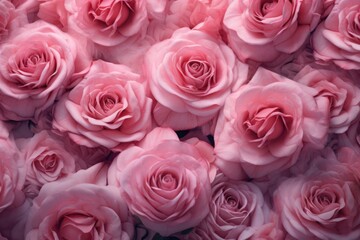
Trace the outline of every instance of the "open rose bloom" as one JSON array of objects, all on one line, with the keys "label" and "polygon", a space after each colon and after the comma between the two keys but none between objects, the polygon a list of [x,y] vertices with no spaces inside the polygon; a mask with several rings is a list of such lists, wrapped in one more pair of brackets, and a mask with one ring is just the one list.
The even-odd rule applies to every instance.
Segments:
[{"label": "open rose bloom", "polygon": [[360,0],[0,0],[0,240],[294,240],[360,240]]}]

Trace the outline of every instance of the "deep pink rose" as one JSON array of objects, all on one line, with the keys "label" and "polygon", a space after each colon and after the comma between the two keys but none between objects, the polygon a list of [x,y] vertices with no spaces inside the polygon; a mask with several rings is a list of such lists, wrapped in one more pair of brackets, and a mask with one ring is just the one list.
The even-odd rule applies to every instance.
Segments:
[{"label": "deep pink rose", "polygon": [[314,56],[319,59],[325,61],[332,61],[337,65],[345,69],[360,69],[360,29],[359,31],[360,24],[359,22],[360,0],[343,0],[341,1],[336,1],[334,6],[324,22],[318,26],[312,37],[312,45],[314,49]]},{"label": "deep pink rose", "polygon": [[53,135],[51,132],[43,131],[34,135],[33,137],[24,139],[18,139],[17,142],[18,147],[23,155],[26,169],[26,181],[25,185],[29,185],[32,187],[25,186],[29,195],[37,195],[37,191],[45,184],[49,182],[53,182],[76,172],[81,166],[86,167],[81,162],[82,160],[78,158],[66,148],[65,144],[59,136]]},{"label": "deep pink rose", "polygon": [[212,119],[222,107],[226,98],[234,88],[239,86],[245,82],[247,78],[247,66],[237,61],[232,51],[222,42],[201,31],[182,28],[175,32],[171,38],[158,43],[152,46],[145,56],[145,72],[148,79],[151,91],[155,99],[158,101],[153,112],[155,120],[160,126],[173,128],[175,130],[179,130],[190,129],[202,125]]},{"label": "deep pink rose", "polygon": [[246,61],[250,60],[263,63],[264,62],[272,63],[275,59],[277,61],[287,55],[295,52],[302,46],[309,36],[311,31],[316,27],[320,19],[323,9],[323,1],[313,0],[304,1],[300,0],[289,1],[291,0],[268,1],[260,0],[241,0],[239,1],[231,1],[226,11],[223,22],[227,35],[230,46],[241,60]]},{"label": "deep pink rose", "polygon": [[288,168],[295,163],[304,144],[308,144],[315,148],[322,148],[326,141],[328,126],[328,120],[326,115],[319,107],[315,98],[317,91],[278,75],[260,67],[250,82],[237,91],[230,95],[218,120],[215,131],[215,152],[217,156],[216,164],[225,174],[234,179],[240,179],[245,177],[258,178]]},{"label": "deep pink rose", "polygon": [[321,101],[321,109],[328,109],[329,113],[329,131],[336,133],[344,133],[355,120],[360,111],[360,90],[355,86],[351,80],[345,78],[333,71],[312,69],[311,67],[306,67],[299,72],[295,77],[294,80],[313,88],[317,90],[318,94],[314,97],[318,99],[319,105]]},{"label": "deep pink rose", "polygon": [[69,14],[68,23],[69,28],[71,28],[77,31],[96,43],[103,46],[113,46],[121,43],[131,37],[142,38],[146,32],[148,21],[148,15],[146,9],[147,0],[112,0],[108,1],[104,0],[92,0],[88,1],[78,0],[65,0],[65,7]]},{"label": "deep pink rose", "polygon": [[338,162],[330,155],[324,157],[318,161],[314,159],[318,166],[312,165],[305,174],[297,177],[290,178],[282,182],[274,194],[274,203],[276,211],[280,214],[283,226],[289,235],[295,239],[354,240],[360,238],[360,219],[359,215],[360,203],[359,199],[360,195],[359,180],[354,174],[350,167]]},{"label": "deep pink rose", "polygon": [[106,169],[103,164],[99,164],[86,170],[82,170],[68,178],[62,180],[47,184],[42,188],[38,197],[34,199],[27,221],[25,233],[25,239],[29,240],[50,239],[115,239],[128,240],[132,239],[134,231],[132,220],[129,216],[127,206],[119,196],[118,190],[114,187],[106,186]]},{"label": "deep pink rose", "polygon": [[114,161],[109,170],[108,177],[109,184],[114,185],[119,187],[121,195],[126,201],[131,212],[141,220],[145,227],[162,235],[167,236],[196,226],[209,212],[210,188],[210,181],[211,175],[209,159],[213,159],[212,147],[206,143],[202,142],[180,142],[175,133],[169,129],[159,129],[157,128],[150,133],[143,142],[142,147],[135,146],[127,149],[120,153]]},{"label": "deep pink rose", "polygon": [[67,134],[77,144],[89,147],[94,147],[103,146],[115,150],[119,150],[134,142],[141,140],[150,129],[151,125],[151,107],[152,101],[147,95],[146,86],[142,83],[139,75],[131,71],[131,69],[123,65],[120,65],[99,61],[94,62],[89,72],[80,83],[60,100],[55,107],[53,126],[59,131]]},{"label": "deep pink rose", "polygon": [[[0,89],[0,100],[1,117],[6,120],[36,120],[41,112],[53,104],[70,84],[74,74],[84,70],[90,64],[90,60],[77,43],[70,35],[64,33],[54,26],[41,21],[37,21],[22,28],[17,29],[16,33],[4,43],[0,47]],[[77,58],[81,55],[81,59]]]},{"label": "deep pink rose", "polygon": [[[260,190],[255,184],[248,182],[236,181],[230,180],[222,174],[218,174],[212,184],[212,197],[210,205],[210,214],[195,228],[197,229],[194,233],[190,233],[190,235],[197,235],[202,232],[206,232],[210,239],[249,239],[259,227],[263,226],[267,221],[269,209]],[[189,237],[189,239],[197,239],[194,237]]]}]

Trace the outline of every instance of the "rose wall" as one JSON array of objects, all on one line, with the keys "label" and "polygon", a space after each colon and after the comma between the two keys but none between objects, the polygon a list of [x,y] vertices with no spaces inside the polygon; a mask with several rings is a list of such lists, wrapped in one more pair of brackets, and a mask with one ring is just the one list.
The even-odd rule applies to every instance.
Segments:
[{"label": "rose wall", "polygon": [[360,0],[68,0],[0,0],[0,239],[17,240],[154,239],[265,239],[281,240],[308,239],[359,240],[360,233]]}]

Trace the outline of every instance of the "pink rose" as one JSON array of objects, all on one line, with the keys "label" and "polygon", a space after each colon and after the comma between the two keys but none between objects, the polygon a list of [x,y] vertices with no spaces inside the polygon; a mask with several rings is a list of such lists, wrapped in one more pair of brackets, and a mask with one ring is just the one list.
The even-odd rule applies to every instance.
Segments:
[{"label": "pink rose", "polygon": [[291,178],[283,181],[274,194],[274,205],[280,216],[283,226],[289,235],[295,239],[319,239],[354,240],[360,238],[360,219],[359,215],[360,203],[359,199],[360,193],[359,183],[356,179],[351,168],[333,161],[330,155],[323,159],[323,163],[318,162],[320,167],[311,166],[306,174]]},{"label": "pink rose", "polygon": [[186,27],[193,28],[199,24],[203,24],[211,20],[216,21],[217,29],[214,29],[214,31],[219,31],[220,25],[226,9],[228,5],[228,0],[201,0],[197,1],[189,0],[185,0],[181,1],[175,1],[171,4],[170,9],[170,13],[167,19],[167,25],[169,22],[179,27]]},{"label": "pink rose", "polygon": [[224,26],[230,46],[241,60],[246,61],[250,60],[262,63],[266,62],[273,64],[274,60],[278,61],[290,54],[298,50],[305,42],[309,36],[311,31],[314,30],[319,22],[323,9],[323,1],[313,0],[304,1],[300,0],[291,1],[289,0],[271,1],[253,0],[243,0],[239,1],[231,1],[225,13],[223,22]]},{"label": "pink rose", "polygon": [[321,109],[328,109],[329,113],[329,131],[336,133],[344,133],[354,121],[360,111],[360,91],[352,82],[333,71],[312,69],[311,67],[306,67],[299,72],[295,77],[294,80],[313,88],[317,90],[318,94],[314,97],[318,99],[318,102],[322,102]]},{"label": "pink rose", "polygon": [[18,205],[23,199],[23,194],[21,190],[25,181],[25,171],[23,162],[16,146],[12,137],[9,133],[7,126],[2,122],[0,122],[0,130],[1,134],[0,139],[0,156],[1,154],[0,163],[0,213],[10,207]]},{"label": "pink rose", "polygon": [[58,102],[55,107],[53,124],[54,128],[68,135],[77,144],[89,147],[94,147],[103,146],[115,150],[119,150],[134,142],[141,140],[150,129],[151,125],[151,107],[152,101],[147,95],[146,86],[142,83],[139,75],[131,71],[128,67],[100,61],[94,62],[89,72],[81,82]]},{"label": "pink rose", "polygon": [[120,153],[114,161],[109,170],[108,179],[110,185],[114,185],[119,187],[121,195],[126,201],[131,212],[140,219],[147,228],[165,236],[169,235],[194,227],[207,215],[209,210],[211,169],[209,168],[210,162],[213,157],[211,153],[212,147],[204,142],[180,142],[173,130],[156,128],[145,138],[140,147],[135,146],[127,149]]},{"label": "pink rose", "polygon": [[[41,112],[53,104],[70,84],[74,74],[84,70],[90,63],[89,56],[83,53],[81,48],[71,36],[61,31],[57,28],[42,21],[38,21],[19,29],[13,36],[0,46],[0,55],[2,56],[0,60],[0,112],[1,117],[6,120],[36,120]],[[81,59],[77,58],[81,55]]]},{"label": "pink rose", "polygon": [[27,221],[25,233],[25,239],[29,240],[48,239],[115,239],[128,240],[132,239],[134,231],[132,220],[129,215],[127,207],[123,200],[119,197],[118,191],[115,187],[105,186],[106,169],[103,164],[99,164],[86,170],[82,170],[68,178],[62,180],[47,184],[42,188],[38,197],[34,199]]},{"label": "pink rose", "polygon": [[15,29],[20,23],[26,21],[20,21],[20,19],[22,19],[20,15],[22,15],[17,11],[16,11],[15,7],[10,1],[6,0],[0,0],[0,43],[4,41],[8,36],[11,31]]},{"label": "pink rose", "polygon": [[37,16],[41,19],[50,23],[62,29],[67,29],[68,15],[68,13],[65,8],[64,4],[65,0],[37,0],[39,3],[39,9],[37,13]]},{"label": "pink rose", "polygon": [[222,42],[201,31],[182,28],[175,32],[171,38],[153,45],[145,55],[145,72],[154,98],[158,101],[153,112],[155,120],[160,126],[173,128],[175,130],[179,130],[190,129],[202,125],[212,119],[222,107],[226,98],[232,90],[245,82],[247,77],[247,66],[237,61],[232,51]]},{"label": "pink rose", "polygon": [[358,17],[359,19],[360,1],[356,0],[343,0],[341,1],[336,1],[334,6],[324,22],[318,26],[312,37],[312,45],[314,49],[314,56],[319,59],[325,61],[331,61],[342,68],[347,69],[360,69],[360,55],[359,51],[360,47],[360,35]]},{"label": "pink rose", "polygon": [[146,0],[122,0],[118,1],[114,0],[107,1],[103,0],[93,0],[89,1],[77,0],[65,0],[65,7],[69,14],[68,23],[69,27],[77,31],[96,43],[103,46],[113,46],[121,43],[131,37],[134,38],[143,37],[146,32],[148,21],[148,17],[146,9]]},{"label": "pink rose", "polygon": [[[267,205],[264,201],[263,195],[259,188],[252,183],[248,182],[234,181],[227,178],[222,174],[218,174],[212,184],[212,197],[210,205],[210,213],[196,228],[197,230],[193,233],[197,235],[203,231],[206,232],[210,239],[249,239],[254,234],[255,230],[262,226],[266,223],[269,209]],[[194,239],[196,238],[189,237],[189,239]],[[191,232],[190,236],[194,234]]]},{"label": "pink rose", "polygon": [[[37,195],[36,189],[39,190],[44,184],[55,181],[72,174],[80,168],[80,160],[65,147],[65,143],[57,136],[45,131],[35,134],[32,138],[22,139],[18,139],[17,142],[19,148],[24,158],[26,170],[26,185],[32,185],[26,188],[31,191],[28,194]],[[35,192],[30,190],[35,189]]]},{"label": "pink rose", "polygon": [[328,126],[328,120],[317,104],[315,97],[317,91],[285,78],[260,67],[250,82],[237,91],[230,95],[218,120],[215,131],[215,152],[217,156],[216,165],[229,177],[235,179],[241,179],[247,176],[251,178],[259,178],[288,168],[295,163],[304,144],[308,144],[314,148],[322,148],[326,141]]}]

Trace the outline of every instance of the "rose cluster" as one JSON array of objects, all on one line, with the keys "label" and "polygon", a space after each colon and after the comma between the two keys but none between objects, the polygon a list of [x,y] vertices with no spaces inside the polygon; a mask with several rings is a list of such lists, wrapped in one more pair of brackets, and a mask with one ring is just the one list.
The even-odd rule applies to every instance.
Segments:
[{"label": "rose cluster", "polygon": [[360,240],[360,82],[360,0],[0,0],[0,239],[9,240],[119,240],[162,240],[166,239],[195,240],[233,239],[240,240],[290,240],[295,239]]}]

